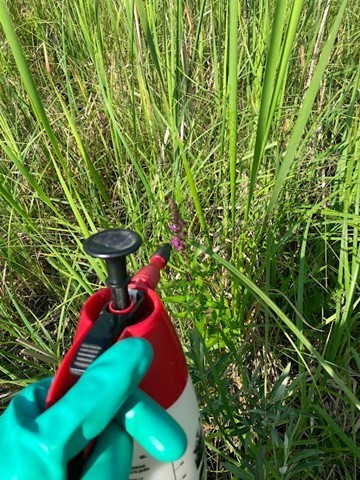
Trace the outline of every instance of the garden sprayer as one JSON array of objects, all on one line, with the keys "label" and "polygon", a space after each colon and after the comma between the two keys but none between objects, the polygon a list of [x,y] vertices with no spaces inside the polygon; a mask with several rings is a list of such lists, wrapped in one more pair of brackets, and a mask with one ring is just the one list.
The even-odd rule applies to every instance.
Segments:
[{"label": "garden sprayer", "polygon": [[[88,298],[82,309],[73,344],[63,360],[55,376],[47,396],[47,407],[51,406],[71,388],[92,362],[115,342],[130,337],[140,337],[149,341],[153,348],[154,356],[149,371],[139,386],[142,393],[164,408],[182,428],[186,436],[187,444],[185,452],[179,460],[169,463],[161,462],[149,456],[144,448],[134,440],[134,447],[130,480],[206,480],[206,466],[202,426],[196,397],[181,345],[170,319],[159,297],[154,290],[159,280],[161,269],[166,265],[170,255],[171,245],[167,244],[159,248],[151,258],[150,263],[142,268],[131,279],[126,273],[126,256],[138,249],[141,244],[141,237],[131,230],[113,229],[98,233],[88,238],[84,244],[84,249],[87,254],[105,260],[108,273],[106,284],[108,288],[102,289]],[[118,360],[126,363],[126,358]]]}]

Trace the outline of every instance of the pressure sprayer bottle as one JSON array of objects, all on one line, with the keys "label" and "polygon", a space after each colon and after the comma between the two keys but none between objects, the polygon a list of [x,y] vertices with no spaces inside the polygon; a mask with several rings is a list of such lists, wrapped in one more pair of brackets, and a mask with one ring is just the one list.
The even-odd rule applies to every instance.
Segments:
[{"label": "pressure sprayer bottle", "polygon": [[152,458],[134,441],[133,459],[130,480],[206,480],[206,464],[202,426],[196,397],[182,348],[171,321],[154,289],[159,281],[160,271],[166,264],[170,255],[171,245],[167,244],[159,248],[151,258],[149,264],[142,268],[131,280],[126,271],[126,255],[134,252],[141,244],[141,237],[131,230],[113,229],[98,233],[85,240],[84,251],[92,256],[105,260],[108,272],[106,284],[108,288],[102,289],[90,297],[84,304],[72,347],[63,360],[55,376],[47,397],[47,407],[53,405],[74,384],[89,365],[95,359],[115,342],[130,337],[140,337],[149,341],[153,347],[154,357],[149,370],[139,387],[169,413],[183,429],[187,438],[187,447],[183,457],[173,463],[163,463]]}]

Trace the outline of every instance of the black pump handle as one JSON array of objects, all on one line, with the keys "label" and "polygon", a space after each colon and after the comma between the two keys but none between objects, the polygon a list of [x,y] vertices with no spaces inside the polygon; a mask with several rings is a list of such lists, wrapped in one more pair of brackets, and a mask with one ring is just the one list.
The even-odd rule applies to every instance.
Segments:
[{"label": "black pump handle", "polygon": [[88,238],[83,244],[85,252],[93,257],[102,259],[106,262],[108,275],[106,285],[110,288],[112,295],[112,305],[115,310],[124,310],[130,305],[130,301],[127,286],[130,282],[131,278],[127,275],[126,266],[126,256],[138,249],[142,243],[141,237],[134,231],[120,228],[106,230],[95,234]]}]

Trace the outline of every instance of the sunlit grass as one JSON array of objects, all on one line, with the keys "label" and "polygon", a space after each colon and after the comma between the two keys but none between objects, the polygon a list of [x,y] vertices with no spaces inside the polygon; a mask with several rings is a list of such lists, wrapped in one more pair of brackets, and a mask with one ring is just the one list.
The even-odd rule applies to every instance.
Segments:
[{"label": "sunlit grass", "polygon": [[111,226],[132,228],[142,235],[145,244],[128,265],[132,273],[145,262],[158,244],[171,238],[169,198],[176,202],[187,229],[187,253],[175,253],[161,283],[161,295],[183,339],[202,408],[208,447],[210,478],[270,479],[355,478],[358,466],[357,433],[358,429],[359,309],[359,110],[358,103],[359,73],[357,56],[359,7],[347,1],[311,2],[294,1],[220,2],[97,1],[8,3],[11,17],[0,0],[0,74],[0,146],[1,264],[0,397],[6,402],[16,390],[53,372],[70,343],[82,303],[104,278],[103,266],[83,254],[82,240],[91,233]]}]

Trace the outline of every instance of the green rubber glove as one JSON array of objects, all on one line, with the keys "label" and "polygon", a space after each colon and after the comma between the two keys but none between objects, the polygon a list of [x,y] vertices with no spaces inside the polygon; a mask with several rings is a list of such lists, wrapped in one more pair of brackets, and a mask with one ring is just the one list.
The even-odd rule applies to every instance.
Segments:
[{"label": "green rubber glove", "polygon": [[162,461],[174,461],[182,456],[186,448],[186,437],[180,426],[160,407],[136,387],[147,371],[152,359],[152,348],[147,341],[137,338],[130,338],[117,343],[102,355],[90,366],[79,380],[55,405],[44,412],[45,399],[52,379],[46,379],[28,387],[18,394],[10,403],[8,408],[0,418],[0,464],[1,480],[61,480],[67,478],[67,462],[83,450],[91,440],[97,437],[96,443],[83,468],[81,480],[128,480],[131,466],[132,452],[132,436],[147,450],[149,454]]}]

